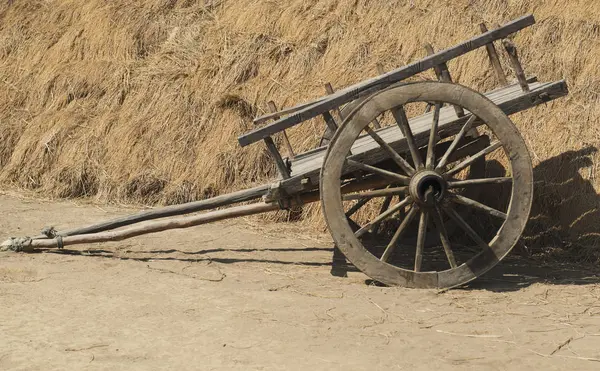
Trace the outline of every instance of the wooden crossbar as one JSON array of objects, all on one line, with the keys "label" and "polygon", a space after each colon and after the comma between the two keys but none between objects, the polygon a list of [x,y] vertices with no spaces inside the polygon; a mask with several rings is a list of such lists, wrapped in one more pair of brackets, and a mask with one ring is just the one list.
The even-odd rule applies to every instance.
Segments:
[{"label": "wooden crossbar", "polygon": [[[238,141],[241,146],[246,146],[263,139],[280,131],[291,127],[301,122],[311,119],[328,111],[363,96],[366,96],[400,81],[458,57],[488,44],[493,41],[505,38],[510,35],[535,23],[534,15],[527,15],[508,23],[501,27],[476,36],[458,45],[431,55],[421,60],[379,76],[362,82],[341,90],[332,95],[322,98],[312,103],[300,105],[298,110],[286,117],[279,119],[264,127],[258,128],[239,137]],[[275,114],[264,116],[260,119],[267,119],[282,113],[280,112]]]}]

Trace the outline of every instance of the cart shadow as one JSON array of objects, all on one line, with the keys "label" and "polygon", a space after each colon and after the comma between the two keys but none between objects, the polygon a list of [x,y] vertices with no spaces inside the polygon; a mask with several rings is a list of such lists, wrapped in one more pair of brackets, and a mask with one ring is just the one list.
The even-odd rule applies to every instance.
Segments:
[{"label": "cart shadow", "polygon": [[[324,262],[292,260],[267,259],[253,258],[222,258],[210,256],[204,257],[193,257],[187,258],[179,256],[151,256],[145,257],[121,255],[114,251],[102,249],[72,250],[68,249],[63,249],[59,250],[45,250],[39,252],[57,254],[92,257],[130,261],[146,262],[155,261],[174,261],[191,263],[206,262],[215,262],[224,264],[247,263],[259,263],[289,265],[316,266],[329,266],[330,262]],[[241,253],[266,252],[332,252],[331,248],[308,247],[310,248],[267,248],[263,249],[251,248],[227,249],[218,248],[195,251],[186,251],[174,249],[158,250],[149,250],[129,251],[126,253],[139,254],[175,254],[199,256],[217,253]]]},{"label": "cart shadow", "polygon": [[[536,283],[582,285],[600,283],[600,267],[596,264],[600,258],[600,196],[596,191],[591,180],[585,179],[581,173],[592,172],[594,165],[593,157],[598,153],[597,147],[589,146],[576,151],[568,151],[542,162],[534,167],[534,200],[529,221],[515,250],[525,256],[520,256],[514,252],[493,269],[478,279],[464,287],[468,289],[485,289],[493,291],[513,291]],[[504,185],[504,189],[499,188],[482,202],[494,207],[501,207],[502,202],[508,199],[510,189]],[[489,177],[505,175],[505,169],[498,161],[489,161],[487,165]]]}]

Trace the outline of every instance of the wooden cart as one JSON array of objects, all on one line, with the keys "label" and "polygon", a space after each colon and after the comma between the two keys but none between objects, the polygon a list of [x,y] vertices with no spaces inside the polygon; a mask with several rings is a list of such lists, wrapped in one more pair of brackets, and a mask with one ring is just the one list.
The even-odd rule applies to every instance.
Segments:
[{"label": "wooden cart", "polygon": [[[223,219],[295,207],[320,200],[326,221],[337,248],[360,270],[375,280],[390,285],[425,288],[447,288],[463,284],[483,274],[506,256],[519,240],[529,216],[533,191],[533,170],[528,150],[519,132],[508,116],[569,94],[565,81],[543,83],[525,75],[510,35],[536,23],[530,14],[490,31],[482,23],[481,34],[457,46],[436,53],[427,45],[429,57],[336,92],[327,84],[328,96],[254,119],[257,125],[268,123],[238,138],[241,146],[264,141],[277,166],[279,177],[269,184],[192,203],[167,207],[82,228],[59,232],[49,227],[39,236],[31,238],[11,238],[2,245],[4,249],[22,251],[34,248],[62,248],[68,245],[118,240],[169,229],[189,227]],[[502,87],[483,94],[452,82],[446,62],[482,47],[486,48],[494,72]],[[327,127],[319,148],[295,155],[284,130],[319,116],[324,119]],[[514,83],[507,82],[494,43],[500,39],[517,79]],[[409,78],[432,68],[440,81],[405,82]],[[290,156],[283,159],[272,138],[281,134]],[[156,220],[210,209],[216,210],[190,216]],[[496,173],[487,165],[493,161],[495,165]],[[492,206],[488,200],[499,200]]]}]

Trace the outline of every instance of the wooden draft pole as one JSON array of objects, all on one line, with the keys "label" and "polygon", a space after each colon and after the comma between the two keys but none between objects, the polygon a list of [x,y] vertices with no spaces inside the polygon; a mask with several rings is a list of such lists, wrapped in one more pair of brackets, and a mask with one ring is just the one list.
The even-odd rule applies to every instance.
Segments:
[{"label": "wooden draft pole", "polygon": [[146,234],[154,233],[172,229],[177,229],[186,228],[230,218],[246,216],[280,209],[278,203],[262,203],[237,206],[228,209],[213,211],[198,215],[150,222],[120,230],[76,235],[63,237],[59,235],[52,239],[12,238],[6,241],[0,245],[0,251],[30,251],[36,248],[62,248],[72,245],[114,241],[118,241]]},{"label": "wooden draft pole", "polygon": [[53,238],[53,235],[59,235],[63,237],[86,234],[96,233],[123,227],[134,224],[146,221],[188,214],[226,206],[237,203],[255,200],[260,198],[269,191],[269,184],[256,187],[227,194],[214,197],[209,199],[197,201],[179,205],[168,206],[157,209],[98,223],[84,227],[58,232],[53,230],[53,228],[46,228],[46,234],[32,238],[39,239]]}]

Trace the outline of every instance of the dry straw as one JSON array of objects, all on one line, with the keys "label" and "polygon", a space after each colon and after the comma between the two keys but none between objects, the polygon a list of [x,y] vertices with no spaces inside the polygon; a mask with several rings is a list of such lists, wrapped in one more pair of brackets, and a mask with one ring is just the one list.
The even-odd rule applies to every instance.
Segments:
[{"label": "dry straw", "polygon": [[[198,199],[263,182],[276,173],[262,145],[240,149],[235,138],[252,127],[250,118],[267,110],[266,101],[273,99],[280,107],[323,95],[323,83],[330,82],[337,88],[375,75],[377,62],[389,70],[424,56],[423,42],[430,42],[437,48],[448,47],[478,32],[478,23],[497,24],[533,12],[539,23],[515,37],[527,72],[545,80],[567,78],[571,89],[571,96],[513,117],[532,151],[536,167],[537,201],[525,242],[540,247],[578,247],[577,251],[594,256],[598,233],[598,159],[600,103],[600,3],[595,0],[405,0],[401,1],[337,0],[226,0],[134,0],[130,1],[14,0],[0,5],[0,143],[0,180],[9,185],[35,190],[55,197],[94,197],[105,202],[115,200],[139,203],[177,203]],[[453,62],[449,66],[455,80],[484,92],[497,84],[483,49]],[[316,146],[324,125],[314,120],[290,131],[291,143],[300,151]],[[318,225],[321,221],[314,205],[305,209],[304,221]]]}]

